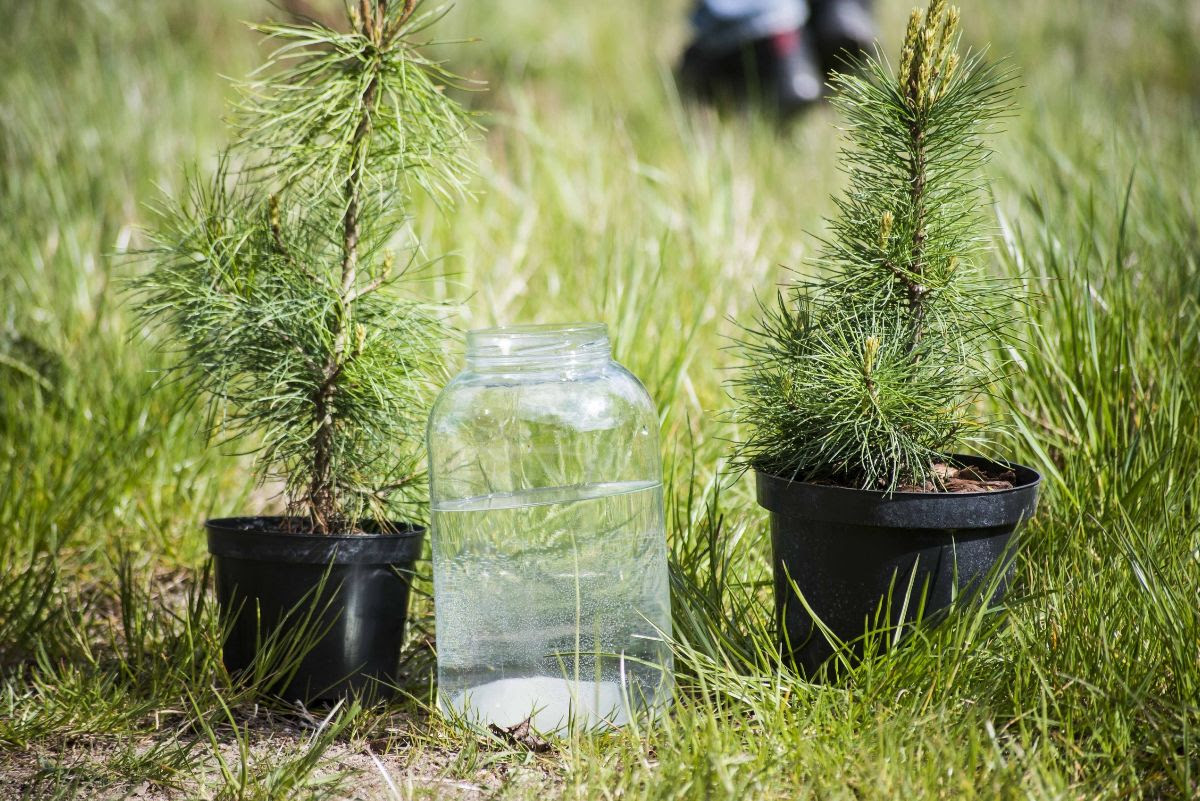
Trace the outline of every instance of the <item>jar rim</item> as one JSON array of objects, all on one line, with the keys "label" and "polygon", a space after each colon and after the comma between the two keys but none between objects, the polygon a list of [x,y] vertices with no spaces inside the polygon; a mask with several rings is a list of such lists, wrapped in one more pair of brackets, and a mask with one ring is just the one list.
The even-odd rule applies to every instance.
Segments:
[{"label": "jar rim", "polygon": [[522,324],[476,329],[468,331],[466,356],[468,364],[475,368],[574,365],[592,362],[606,362],[611,358],[607,325],[596,322],[572,322],[559,324]]}]

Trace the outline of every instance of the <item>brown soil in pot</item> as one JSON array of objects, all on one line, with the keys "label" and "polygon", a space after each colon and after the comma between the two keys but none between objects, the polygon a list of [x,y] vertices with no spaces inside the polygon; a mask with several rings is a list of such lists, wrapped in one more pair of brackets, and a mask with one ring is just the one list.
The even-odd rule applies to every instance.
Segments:
[{"label": "brown soil in pot", "polygon": [[[1016,475],[1013,469],[1001,465],[981,466],[964,466],[960,467],[944,462],[937,462],[931,467],[934,478],[919,484],[907,483],[898,485],[895,492],[916,493],[968,493],[991,492],[1013,489],[1016,485]],[[836,486],[851,489],[863,489],[859,484],[842,480],[830,479],[823,479],[809,482],[818,485]],[[879,490],[886,489],[886,481],[880,479]]]},{"label": "brown soil in pot", "polygon": [[1016,477],[1015,472],[1009,468],[997,466],[991,469],[977,466],[956,467],[943,462],[933,464],[934,479],[926,481],[922,484],[902,484],[896,490],[902,492],[937,492],[960,493],[988,492],[1012,489],[1015,485]]}]

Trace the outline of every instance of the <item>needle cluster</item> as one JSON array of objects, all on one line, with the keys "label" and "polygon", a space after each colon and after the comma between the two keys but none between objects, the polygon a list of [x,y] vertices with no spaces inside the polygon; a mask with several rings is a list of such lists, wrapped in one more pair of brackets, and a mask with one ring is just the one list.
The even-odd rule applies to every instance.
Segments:
[{"label": "needle cluster", "polygon": [[847,121],[848,144],[839,157],[848,182],[822,250],[822,277],[796,285],[774,305],[765,305],[759,325],[750,330],[743,347],[747,365],[734,384],[741,404],[733,416],[751,432],[738,452],[743,465],[800,480],[830,480],[852,486],[892,491],[905,485],[939,481],[933,466],[955,448],[986,433],[989,424],[976,418],[976,402],[1004,369],[992,353],[1004,323],[998,310],[1011,307],[1010,289],[985,275],[978,264],[987,238],[984,189],[978,174],[991,154],[982,138],[1010,106],[1011,75],[976,53],[960,51],[959,11],[942,0],[933,0],[925,11],[914,9],[896,69],[880,55],[865,59],[858,72],[834,77],[835,104]]},{"label": "needle cluster", "polygon": [[441,310],[402,291],[420,260],[419,244],[406,224],[414,190],[447,200],[461,193],[471,171],[464,146],[475,123],[444,90],[455,78],[422,54],[415,39],[437,16],[419,12],[414,1],[360,0],[347,3],[348,31],[337,31],[317,23],[257,26],[277,47],[267,64],[242,83],[232,119],[235,135],[212,176],[190,175],[182,196],[164,201],[157,210],[149,270],[135,282],[142,319],[165,330],[161,342],[175,355],[173,375],[207,400],[209,432],[241,441],[256,452],[259,479],[282,480],[289,513],[317,533],[353,529],[367,514],[383,521],[394,504],[416,497],[422,461],[419,454],[428,401],[443,372],[439,346],[446,332]]}]

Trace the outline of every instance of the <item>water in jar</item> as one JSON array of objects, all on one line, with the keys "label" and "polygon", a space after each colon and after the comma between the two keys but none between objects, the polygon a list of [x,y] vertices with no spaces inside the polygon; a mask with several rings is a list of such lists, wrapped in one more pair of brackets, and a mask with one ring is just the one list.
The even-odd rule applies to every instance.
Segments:
[{"label": "water in jar", "polygon": [[529,719],[534,729],[544,733],[602,729],[626,723],[632,716],[664,707],[672,689],[671,652],[663,638],[671,630],[661,482],[630,481],[533,489],[462,499],[435,501],[432,508],[439,686],[439,702],[444,712],[477,725],[511,727]]}]

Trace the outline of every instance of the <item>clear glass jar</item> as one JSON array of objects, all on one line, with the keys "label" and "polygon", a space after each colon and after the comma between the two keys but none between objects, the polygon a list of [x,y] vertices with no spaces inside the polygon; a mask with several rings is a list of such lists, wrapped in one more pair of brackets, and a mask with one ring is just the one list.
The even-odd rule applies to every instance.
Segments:
[{"label": "clear glass jar", "polygon": [[671,651],[665,641],[671,625],[657,413],[647,391],[633,375],[612,360],[606,327],[601,324],[518,326],[469,332],[465,369],[446,386],[435,403],[428,427],[439,689],[439,704],[445,713],[477,725],[515,726],[528,718],[535,729],[546,734],[622,725],[633,715],[658,710],[669,700],[673,684]]}]

